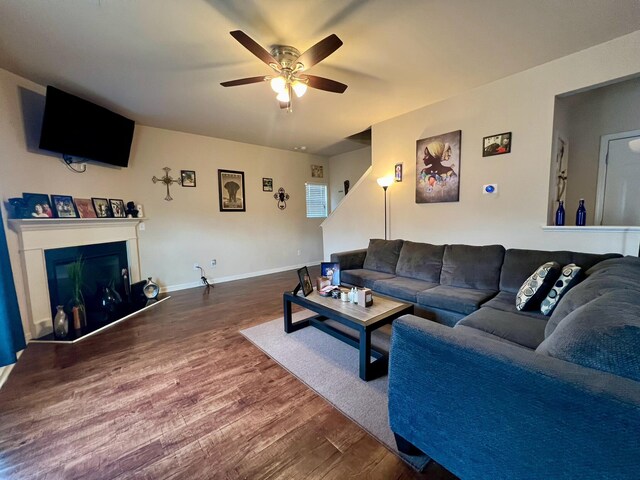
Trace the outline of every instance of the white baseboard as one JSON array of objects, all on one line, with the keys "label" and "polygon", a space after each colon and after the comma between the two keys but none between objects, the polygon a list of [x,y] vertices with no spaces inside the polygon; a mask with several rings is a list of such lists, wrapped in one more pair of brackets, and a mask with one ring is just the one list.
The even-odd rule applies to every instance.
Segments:
[{"label": "white baseboard", "polygon": [[[321,260],[301,264],[276,268],[272,269],[229,276],[223,277],[212,277],[208,276],[207,278],[212,284],[216,284],[249,278],[271,274],[301,268],[305,266],[313,266],[321,264]],[[198,287],[203,285],[201,281],[195,281],[195,282],[173,285],[164,286],[159,289],[163,293],[171,292]],[[292,282],[295,283],[296,278],[292,278]]]},{"label": "white baseboard", "polygon": [[[8,378],[12,370],[15,365],[15,363],[13,364],[2,367],[0,367],[0,390]],[[23,351],[20,351],[16,353],[18,358],[22,355]]]}]

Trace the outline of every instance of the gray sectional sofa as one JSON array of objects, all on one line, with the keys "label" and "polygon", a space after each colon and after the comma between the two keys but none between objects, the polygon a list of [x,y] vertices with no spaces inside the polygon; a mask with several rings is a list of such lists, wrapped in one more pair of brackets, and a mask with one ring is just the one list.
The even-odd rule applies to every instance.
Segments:
[{"label": "gray sectional sofa", "polygon": [[[599,255],[574,252],[507,249],[500,246],[431,245],[399,240],[372,240],[368,249],[333,254],[330,259],[341,264],[342,282],[371,288],[376,292],[414,303],[417,315],[407,315],[393,322],[389,370],[389,419],[400,449],[410,454],[414,450],[426,453],[461,478],[550,479],[591,478],[640,479],[640,259],[613,254]],[[550,260],[563,265],[574,263],[584,268],[584,279],[564,295],[549,317],[537,311],[518,311],[515,306],[516,291],[537,268]]]}]

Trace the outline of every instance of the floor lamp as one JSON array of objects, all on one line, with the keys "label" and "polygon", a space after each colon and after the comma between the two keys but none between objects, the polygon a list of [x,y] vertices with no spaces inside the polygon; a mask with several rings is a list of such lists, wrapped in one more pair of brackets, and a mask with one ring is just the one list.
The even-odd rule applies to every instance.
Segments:
[{"label": "floor lamp", "polygon": [[385,232],[384,239],[387,240],[387,190],[390,185],[394,182],[394,176],[388,176],[386,177],[382,177],[377,179],[378,185],[382,187],[384,191],[384,224]]}]

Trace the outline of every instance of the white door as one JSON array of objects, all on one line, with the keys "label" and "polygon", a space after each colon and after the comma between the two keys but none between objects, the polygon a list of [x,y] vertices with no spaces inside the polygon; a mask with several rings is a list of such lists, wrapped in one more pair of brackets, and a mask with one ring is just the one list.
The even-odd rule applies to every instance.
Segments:
[{"label": "white door", "polygon": [[[630,226],[640,226],[640,154],[632,151],[629,147],[629,141],[635,138],[640,138],[640,132],[625,132],[627,133],[602,136],[601,154],[604,153],[604,158],[601,158],[601,165],[598,183],[598,207],[596,211],[596,224],[605,225]],[[634,137],[627,134],[636,133]]]}]

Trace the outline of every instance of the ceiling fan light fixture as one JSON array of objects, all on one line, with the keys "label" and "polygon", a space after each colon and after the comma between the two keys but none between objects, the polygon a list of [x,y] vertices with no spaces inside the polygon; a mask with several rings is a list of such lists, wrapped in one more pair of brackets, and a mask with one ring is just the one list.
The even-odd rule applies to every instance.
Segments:
[{"label": "ceiling fan light fixture", "polygon": [[270,85],[273,91],[279,94],[280,94],[286,90],[286,79],[281,76],[277,76],[272,79],[271,80]]},{"label": "ceiling fan light fixture", "polygon": [[277,94],[276,99],[281,102],[288,103],[290,100],[290,96],[288,90],[289,89],[285,89],[281,92]]},{"label": "ceiling fan light fixture", "polygon": [[307,89],[307,84],[298,80],[295,80],[292,84],[292,88],[299,99],[301,97],[306,93]]}]

